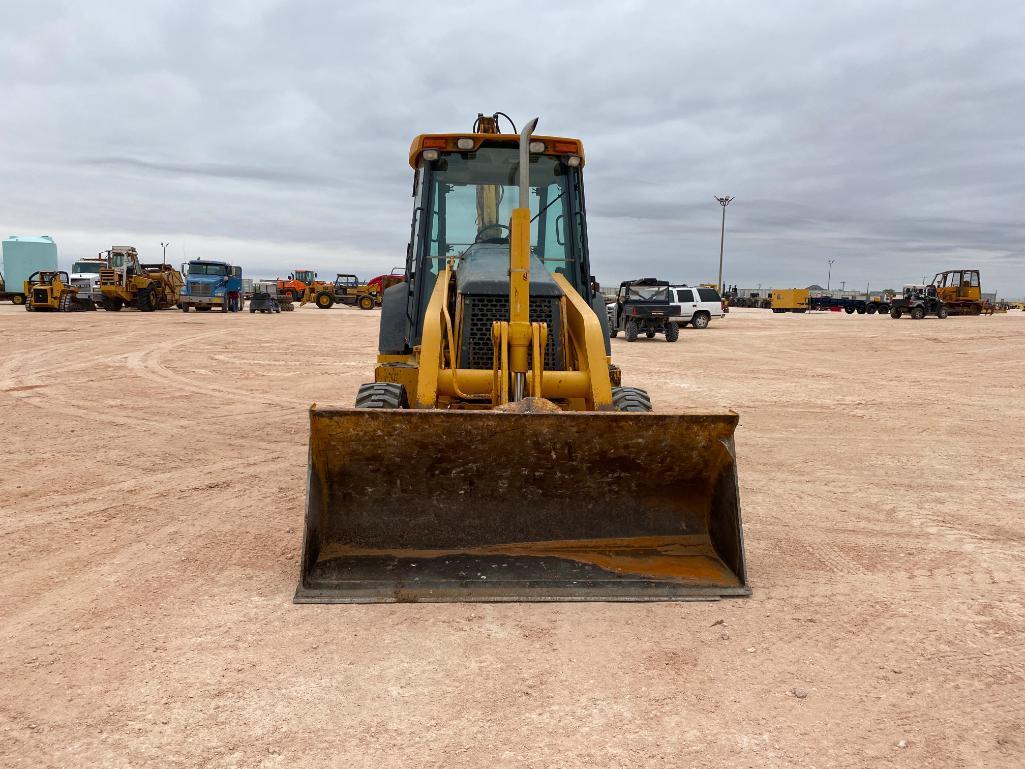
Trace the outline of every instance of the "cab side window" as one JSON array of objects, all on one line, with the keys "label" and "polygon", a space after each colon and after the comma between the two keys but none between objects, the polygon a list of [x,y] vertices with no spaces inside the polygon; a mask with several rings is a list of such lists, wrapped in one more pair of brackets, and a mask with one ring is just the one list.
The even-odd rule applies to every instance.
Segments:
[{"label": "cab side window", "polygon": [[677,301],[682,303],[683,302],[694,302],[693,295],[690,289],[678,289],[676,293],[677,293]]}]

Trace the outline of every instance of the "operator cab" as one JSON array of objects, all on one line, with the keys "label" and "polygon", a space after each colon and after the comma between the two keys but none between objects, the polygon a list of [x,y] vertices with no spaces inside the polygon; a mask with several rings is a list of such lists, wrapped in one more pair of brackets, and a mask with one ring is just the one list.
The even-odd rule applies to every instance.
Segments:
[{"label": "operator cab", "polygon": [[[396,311],[395,323],[402,323],[401,344],[398,330],[382,327],[381,352],[407,352],[420,343],[424,316],[439,275],[450,262],[460,295],[470,297],[467,320],[479,325],[487,339],[481,341],[479,353],[490,368],[490,322],[508,315],[510,238],[509,221],[519,202],[519,134],[501,134],[493,124],[482,124],[479,118],[473,133],[422,135],[413,140],[409,159],[414,171],[412,236],[408,245],[405,272],[411,280],[386,290],[385,321],[389,319],[391,302],[404,300],[406,307]],[[534,136],[530,142],[529,207],[531,214],[530,240],[531,320],[546,320],[553,311],[549,300],[558,302],[562,292],[551,276],[560,273],[589,304],[595,295],[590,284],[582,176],[583,150],[579,140]]]}]

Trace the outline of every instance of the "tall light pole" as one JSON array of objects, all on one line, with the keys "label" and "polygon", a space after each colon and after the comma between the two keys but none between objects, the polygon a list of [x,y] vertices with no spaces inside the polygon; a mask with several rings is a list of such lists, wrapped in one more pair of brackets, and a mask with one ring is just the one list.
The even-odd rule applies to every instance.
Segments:
[{"label": "tall light pole", "polygon": [[162,260],[162,266],[166,264],[166,250],[170,243],[161,242],[161,246],[163,251]]},{"label": "tall light pole", "polygon": [[842,294],[845,290],[845,281],[841,281],[841,292]]},{"label": "tall light pole", "polygon": [[835,257],[834,259],[827,259],[828,263],[829,267],[828,266],[827,281],[827,291],[830,290],[831,270],[832,264],[836,261]]},{"label": "tall light pole", "polygon": [[720,254],[718,280],[718,286],[721,293],[723,289],[723,266],[724,244],[725,218],[725,211],[730,202],[735,199],[733,196],[726,195],[721,197],[715,196],[722,208],[722,218],[721,233]]}]

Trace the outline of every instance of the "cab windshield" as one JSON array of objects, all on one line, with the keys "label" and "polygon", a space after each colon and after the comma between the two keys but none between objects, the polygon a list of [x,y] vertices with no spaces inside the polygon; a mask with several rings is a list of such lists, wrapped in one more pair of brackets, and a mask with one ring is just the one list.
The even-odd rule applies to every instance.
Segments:
[{"label": "cab windshield", "polygon": [[[508,244],[510,215],[519,203],[518,177],[519,155],[517,148],[492,148],[472,152],[447,154],[434,163],[431,181],[432,216],[429,225],[429,255],[436,264],[430,268],[435,272],[448,257],[461,255],[475,243]],[[568,170],[557,157],[543,155],[530,157],[531,253],[546,263],[550,271],[568,272],[574,256],[569,228],[567,197],[571,192]]]},{"label": "cab windshield", "polygon": [[86,274],[98,274],[104,265],[103,263],[95,262],[77,262],[73,264],[71,272],[73,273]]},{"label": "cab windshield", "polygon": [[190,263],[188,269],[189,276],[201,275],[220,276],[224,276],[228,274],[228,269],[227,265],[197,263]]},{"label": "cab windshield", "polygon": [[630,286],[628,298],[632,300],[646,301],[665,302],[669,301],[668,286]]},{"label": "cab windshield", "polygon": [[294,276],[297,281],[308,284],[312,283],[315,278],[315,272],[308,270],[298,270],[294,272]]}]

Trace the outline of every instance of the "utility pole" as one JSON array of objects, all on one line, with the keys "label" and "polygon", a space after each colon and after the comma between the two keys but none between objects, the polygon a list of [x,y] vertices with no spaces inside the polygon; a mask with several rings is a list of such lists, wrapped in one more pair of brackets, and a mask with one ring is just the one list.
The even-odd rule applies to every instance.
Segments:
[{"label": "utility pole", "polygon": [[162,260],[162,266],[166,266],[166,250],[170,243],[161,242],[161,246],[163,251]]},{"label": "utility pole", "polygon": [[735,199],[734,196],[725,195],[721,197],[715,196],[722,208],[722,218],[721,233],[720,254],[718,280],[719,291],[723,292],[723,266],[724,244],[725,220],[725,215],[726,207]]},{"label": "utility pole", "polygon": [[841,281],[841,293],[842,295],[845,289],[845,281]]},{"label": "utility pole", "polygon": [[835,257],[834,259],[827,259],[828,263],[829,267],[828,266],[827,281],[827,291],[830,291],[831,271],[832,264],[836,261]]}]

